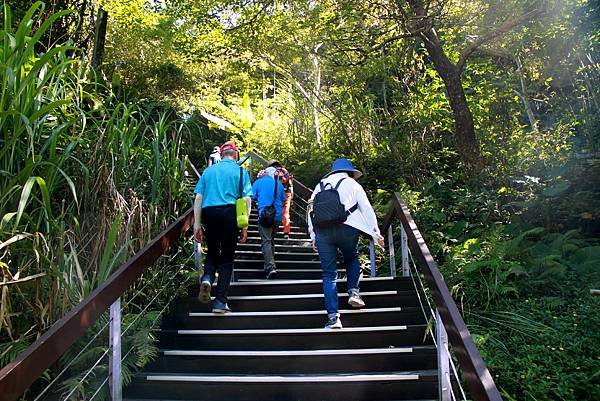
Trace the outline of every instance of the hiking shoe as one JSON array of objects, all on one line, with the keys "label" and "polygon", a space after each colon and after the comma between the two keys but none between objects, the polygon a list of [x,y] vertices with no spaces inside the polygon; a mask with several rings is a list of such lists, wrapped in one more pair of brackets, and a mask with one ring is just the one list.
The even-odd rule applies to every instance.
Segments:
[{"label": "hiking shoe", "polygon": [[287,240],[290,238],[289,233],[285,233],[283,236],[284,239]]},{"label": "hiking shoe", "polygon": [[231,310],[227,304],[222,302],[217,299],[215,299],[212,306],[212,312],[214,313],[218,313],[222,314],[231,312]]},{"label": "hiking shoe", "polygon": [[349,295],[348,304],[356,308],[363,308],[365,305],[365,303],[362,299],[357,289],[350,289],[348,293],[349,293]]},{"label": "hiking shoe", "polygon": [[268,269],[267,269],[265,273],[266,273],[266,280],[268,280],[273,276],[277,274],[276,268],[272,267]]},{"label": "hiking shoe", "polygon": [[211,300],[211,287],[212,285],[210,280],[208,276],[204,276],[201,281],[200,288],[198,296],[198,300],[202,303],[209,303]]},{"label": "hiking shoe", "polygon": [[326,325],[325,326],[326,329],[340,329],[343,327],[340,319],[339,316],[335,315],[337,316],[332,316],[328,317],[328,320]]}]

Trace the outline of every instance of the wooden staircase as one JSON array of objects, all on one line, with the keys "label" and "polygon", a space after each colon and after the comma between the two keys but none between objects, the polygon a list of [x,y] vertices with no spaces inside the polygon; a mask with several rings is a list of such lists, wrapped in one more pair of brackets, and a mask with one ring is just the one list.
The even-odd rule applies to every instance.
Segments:
[{"label": "wooden staircase", "polygon": [[190,287],[186,298],[176,300],[169,315],[164,319],[159,336],[159,357],[136,376],[124,390],[126,400],[269,401],[289,401],[428,400],[438,399],[438,385],[436,350],[426,330],[426,322],[411,278],[378,277],[361,279],[361,292],[367,306],[361,310],[352,309],[347,303],[345,272],[340,269],[338,286],[343,330],[323,329],[326,322],[318,257],[313,251],[305,227],[293,227],[290,239],[284,240],[280,232],[275,248],[278,273],[274,279],[265,281],[255,212],[251,217],[248,243],[238,245],[235,261],[235,279],[230,290],[229,304],[234,312],[223,315],[210,313],[210,306],[197,301],[198,285]]}]

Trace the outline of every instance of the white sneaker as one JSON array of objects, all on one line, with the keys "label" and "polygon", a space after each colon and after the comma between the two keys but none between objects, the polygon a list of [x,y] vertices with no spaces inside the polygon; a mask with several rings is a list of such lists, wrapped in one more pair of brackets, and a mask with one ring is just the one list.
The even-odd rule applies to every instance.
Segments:
[{"label": "white sneaker", "polygon": [[350,289],[349,291],[349,295],[348,304],[356,308],[363,308],[365,305],[365,303],[362,299],[357,289]]},{"label": "white sneaker", "polygon": [[339,316],[331,316],[333,317],[329,317],[326,325],[325,326],[326,329],[342,329],[342,327],[343,327],[340,319]]},{"label": "white sneaker", "polygon": [[200,288],[198,296],[198,300],[203,303],[209,303],[211,300],[211,283],[209,279],[207,278],[203,278],[200,285]]}]

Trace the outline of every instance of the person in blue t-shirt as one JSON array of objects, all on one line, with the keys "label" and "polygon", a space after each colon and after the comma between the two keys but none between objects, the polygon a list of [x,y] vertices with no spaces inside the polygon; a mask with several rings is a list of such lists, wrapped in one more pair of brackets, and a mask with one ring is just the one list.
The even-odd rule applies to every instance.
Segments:
[{"label": "person in blue t-shirt", "polygon": [[[211,299],[211,287],[217,271],[219,273],[215,300],[212,305],[212,312],[217,313],[225,313],[231,311],[227,304],[227,295],[233,270],[235,250],[239,234],[239,242],[244,243],[247,239],[247,228],[242,229],[240,234],[237,224],[235,203],[238,198],[245,198],[248,206],[248,213],[250,213],[252,189],[248,172],[235,162],[239,157],[239,150],[233,142],[229,141],[220,146],[222,161],[205,169],[195,188],[196,197],[194,203],[194,237],[199,243],[206,239],[207,253],[198,297],[201,302],[208,303]],[[240,175],[242,179],[242,185],[240,190]]]},{"label": "person in blue t-shirt", "polygon": [[261,239],[261,245],[264,261],[264,265],[266,280],[276,273],[276,267],[274,257],[274,242],[277,229],[282,219],[282,213],[283,205],[286,199],[285,190],[282,184],[275,177],[276,169],[273,167],[268,167],[257,175],[258,178],[252,186],[253,198],[257,201],[259,217],[267,206],[273,205],[275,210],[275,218],[272,225],[266,227],[259,223],[258,229]]}]

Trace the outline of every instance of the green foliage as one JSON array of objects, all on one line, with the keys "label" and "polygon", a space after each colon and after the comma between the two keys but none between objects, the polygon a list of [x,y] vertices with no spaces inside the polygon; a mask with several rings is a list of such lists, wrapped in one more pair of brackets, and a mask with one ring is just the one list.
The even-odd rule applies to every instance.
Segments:
[{"label": "green foliage", "polygon": [[[400,191],[414,213],[499,382],[507,400],[598,399],[594,386],[597,382],[597,338],[574,320],[573,312],[597,324],[597,302],[587,296],[584,286],[599,286],[600,188],[597,151],[600,147],[600,88],[597,5],[590,0],[543,1],[544,13],[479,46],[467,61],[461,79],[484,159],[481,171],[464,172],[457,148],[454,120],[443,82],[422,39],[410,35],[410,10],[405,2],[206,1],[172,0],[161,2],[104,0],[94,3],[109,11],[105,64],[93,73],[77,58],[85,53],[69,44],[47,47],[57,23],[73,18],[76,12],[44,13],[39,2],[17,22],[5,6],[0,57],[3,63],[0,132],[0,267],[3,281],[10,282],[0,318],[1,337],[27,342],[90,291],[124,257],[134,251],[190,203],[182,178],[182,148],[199,168],[212,146],[229,138],[280,160],[299,178],[311,187],[338,156],[350,157],[366,174],[363,184],[384,213],[391,192]],[[445,54],[456,64],[461,51],[505,22],[527,12],[542,3],[517,0],[495,2],[452,0],[444,3],[425,1]],[[208,128],[201,112],[209,112],[232,123],[228,131]],[[78,27],[72,29],[74,42],[81,43]],[[175,111],[185,113],[186,123],[179,120]],[[137,362],[152,353],[148,347]]]},{"label": "green foliage", "polygon": [[178,119],[173,109],[148,102],[130,103],[99,83],[80,56],[81,52],[72,46],[59,44],[42,53],[36,51],[43,35],[70,11],[47,13],[42,2],[35,2],[19,23],[13,21],[10,7],[4,4],[0,48],[2,94],[0,99],[0,279],[2,286],[0,321],[0,343],[2,347],[2,365],[8,362],[20,345],[33,340],[107,278],[114,268],[127,257],[143,247],[151,237],[189,206],[189,195],[183,177],[181,145],[194,126]]},{"label": "green foliage", "polygon": [[482,316],[468,315],[472,331],[477,333],[476,341],[497,383],[504,391],[504,397],[509,400],[593,400],[599,398],[600,378],[598,374],[600,363],[598,356],[598,331],[594,329],[600,322],[600,316],[597,300],[592,299],[585,290],[580,290],[568,298],[545,296],[528,297],[524,299],[506,301],[499,305],[503,310],[509,310],[519,319],[512,323],[506,324],[503,312],[489,312]]}]

